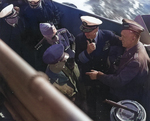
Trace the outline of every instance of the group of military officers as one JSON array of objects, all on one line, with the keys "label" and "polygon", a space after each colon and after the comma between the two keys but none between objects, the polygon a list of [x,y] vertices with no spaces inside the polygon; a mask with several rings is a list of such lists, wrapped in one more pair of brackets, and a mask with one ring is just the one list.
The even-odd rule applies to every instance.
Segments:
[{"label": "group of military officers", "polygon": [[[118,101],[127,99],[131,100],[135,100],[142,104],[145,108],[147,104],[143,104],[145,97],[143,97],[143,86],[145,85],[149,72],[148,66],[149,62],[149,58],[143,45],[140,41],[141,32],[143,32],[144,28],[133,20],[125,19],[122,20],[123,24],[122,25],[121,37],[116,35],[111,31],[98,29],[102,22],[100,19],[90,16],[81,16],[82,23],[80,27],[81,33],[75,37],[66,28],[61,28],[60,23],[61,15],[57,8],[51,0],[28,0],[22,4],[16,4],[17,2],[8,1],[0,3],[0,38],[15,51],[33,67],[37,70],[45,72],[49,78],[51,83],[61,92],[78,106],[93,119],[109,120],[109,115],[110,107],[102,103],[106,99],[110,99],[118,102]],[[149,109],[145,110],[149,113]],[[99,115],[103,115],[104,119]]]}]

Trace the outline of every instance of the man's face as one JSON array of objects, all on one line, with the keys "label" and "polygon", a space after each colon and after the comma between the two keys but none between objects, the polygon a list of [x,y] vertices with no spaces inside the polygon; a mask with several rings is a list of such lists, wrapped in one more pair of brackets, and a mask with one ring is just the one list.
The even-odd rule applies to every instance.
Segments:
[{"label": "man's face", "polygon": [[98,28],[94,29],[93,31],[86,33],[84,33],[87,39],[94,39],[96,36],[96,34],[98,30]]},{"label": "man's face", "polygon": [[122,46],[126,48],[130,48],[132,46],[134,34],[133,33],[131,30],[122,30],[120,39],[122,42]]},{"label": "man's face", "polygon": [[28,0],[28,2],[31,8],[35,8],[34,9],[38,7],[40,3],[41,0]]},{"label": "man's face", "polygon": [[57,33],[57,30],[53,24],[52,28],[54,35]]},{"label": "man's face", "polygon": [[13,9],[14,13],[10,16],[9,16],[6,18],[5,19],[6,22],[10,25],[14,27],[15,27],[15,26],[18,22],[18,20],[19,8],[16,9],[18,10],[17,12],[15,8]]}]

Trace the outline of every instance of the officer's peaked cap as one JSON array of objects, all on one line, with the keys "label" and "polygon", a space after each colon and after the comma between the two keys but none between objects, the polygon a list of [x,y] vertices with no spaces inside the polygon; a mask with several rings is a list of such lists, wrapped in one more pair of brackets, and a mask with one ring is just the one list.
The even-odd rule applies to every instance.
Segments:
[{"label": "officer's peaked cap", "polygon": [[131,30],[137,33],[138,34],[139,34],[144,31],[144,29],[141,25],[134,21],[129,19],[124,19],[122,20],[123,24],[123,30]]},{"label": "officer's peaked cap", "polygon": [[3,18],[8,16],[12,14],[13,12],[13,4],[11,4],[6,6],[1,10],[0,14],[0,18]]},{"label": "officer's peaked cap", "polygon": [[81,16],[80,19],[81,17],[82,25],[80,26],[80,30],[84,32],[90,32],[97,28],[101,23],[102,25],[102,21],[100,19],[90,16]]}]

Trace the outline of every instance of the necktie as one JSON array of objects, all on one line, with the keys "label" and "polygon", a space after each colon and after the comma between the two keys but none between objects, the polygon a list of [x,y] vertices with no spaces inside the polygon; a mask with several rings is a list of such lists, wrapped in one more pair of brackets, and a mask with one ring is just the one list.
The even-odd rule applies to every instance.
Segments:
[{"label": "necktie", "polygon": [[91,43],[94,42],[95,44],[95,40],[93,39],[89,39],[87,40]]}]

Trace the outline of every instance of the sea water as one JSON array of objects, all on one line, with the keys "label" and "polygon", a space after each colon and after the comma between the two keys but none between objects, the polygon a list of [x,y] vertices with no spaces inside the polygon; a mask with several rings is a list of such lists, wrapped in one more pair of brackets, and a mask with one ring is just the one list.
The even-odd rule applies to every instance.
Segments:
[{"label": "sea water", "polygon": [[146,15],[150,14],[150,0],[53,0],[60,3],[67,2],[73,4],[78,8],[82,10],[84,10],[88,12],[93,13],[102,17],[104,17],[118,22],[121,23],[122,18],[134,19],[132,20],[134,20],[136,16],[141,15]]}]

